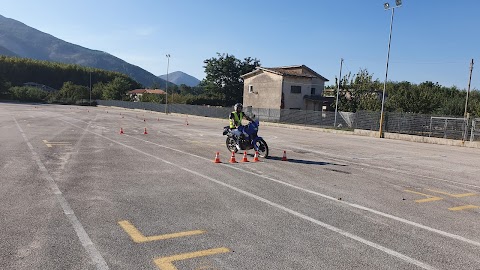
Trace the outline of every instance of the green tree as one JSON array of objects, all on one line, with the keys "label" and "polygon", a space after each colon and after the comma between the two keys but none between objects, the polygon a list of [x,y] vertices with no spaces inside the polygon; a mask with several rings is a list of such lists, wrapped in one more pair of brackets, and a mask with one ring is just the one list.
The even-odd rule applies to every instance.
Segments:
[{"label": "green tree", "polygon": [[108,100],[120,100],[127,99],[126,93],[133,88],[131,82],[126,79],[122,77],[115,77],[110,83],[106,84],[103,90],[102,97],[103,99]]},{"label": "green tree", "polygon": [[23,101],[32,101],[39,102],[43,101],[47,98],[48,94],[48,93],[42,90],[35,87],[22,86],[20,87],[15,87],[9,88],[13,99]]},{"label": "green tree", "polygon": [[253,71],[255,67],[260,66],[260,60],[248,57],[243,60],[239,60],[232,55],[217,53],[217,57],[210,58],[204,61],[206,77],[201,83],[202,88],[205,90],[205,94],[211,98],[224,100],[223,105],[227,106],[242,101],[243,93],[243,80],[240,76],[249,72]]},{"label": "green tree", "polygon": [[165,102],[165,95],[161,95],[148,93],[144,93],[146,94],[142,94],[141,98],[140,96],[140,101],[143,102],[150,102],[164,104]]},{"label": "green tree", "polygon": [[57,95],[57,98],[66,103],[74,104],[74,103],[83,99],[89,99],[89,91],[88,87],[80,85],[77,85],[70,81],[66,82],[65,82],[60,90]]},{"label": "green tree", "polygon": [[[382,91],[380,91],[382,85],[379,80],[373,80],[373,74],[370,74],[367,69],[361,69],[354,75],[350,72],[343,76],[340,81],[340,88],[338,109],[341,111],[346,111],[355,112],[358,110],[371,110],[373,111],[381,109],[381,97]],[[338,84],[338,78],[336,78],[336,82],[335,89]]]}]

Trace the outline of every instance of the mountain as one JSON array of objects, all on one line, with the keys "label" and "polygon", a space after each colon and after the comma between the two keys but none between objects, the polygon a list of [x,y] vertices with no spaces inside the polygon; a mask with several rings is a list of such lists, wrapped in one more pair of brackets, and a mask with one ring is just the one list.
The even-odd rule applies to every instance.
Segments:
[{"label": "mountain", "polygon": [[163,88],[167,83],[162,79],[147,71],[137,66],[130,64],[123,60],[105,52],[86,48],[67,42],[28,26],[20,22],[0,15],[0,54],[13,54],[19,57],[73,64],[120,72],[129,76],[146,87],[156,84]]},{"label": "mountain", "polygon": [[0,55],[2,55],[14,57],[18,57],[19,56],[6,48],[2,46],[0,46]]},{"label": "mountain", "polygon": [[[192,76],[181,71],[174,71],[176,72],[169,73],[168,76],[168,81],[178,85],[184,84],[191,87],[197,86],[200,82],[200,80]],[[167,78],[167,74],[163,75],[157,76],[162,79],[166,80]]]}]

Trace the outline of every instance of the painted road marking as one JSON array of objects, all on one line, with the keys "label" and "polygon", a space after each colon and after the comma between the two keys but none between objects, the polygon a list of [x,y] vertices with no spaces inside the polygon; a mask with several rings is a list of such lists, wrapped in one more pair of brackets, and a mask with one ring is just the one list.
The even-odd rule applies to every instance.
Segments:
[{"label": "painted road marking", "polygon": [[154,260],[155,264],[162,270],[177,270],[177,269],[173,264],[173,262],[183,260],[207,256],[224,253],[230,252],[231,251],[227,248],[223,247],[222,248],[218,248],[199,251],[196,252],[186,253],[165,257],[159,258]]},{"label": "painted road marking", "polygon": [[51,148],[53,146],[67,146],[71,145],[71,143],[65,142],[48,142],[47,140],[43,140],[43,141],[46,145],[47,147]]},{"label": "painted road marking", "polygon": [[424,199],[415,200],[415,202],[420,203],[435,201],[443,200],[443,198],[439,197],[433,196],[426,194],[414,191],[408,190],[403,190],[406,192],[412,193],[420,195],[427,197],[428,198]]},{"label": "painted road marking", "polygon": [[206,233],[206,231],[200,230],[196,230],[167,234],[151,236],[146,237],[132,224],[128,221],[124,220],[125,221],[119,221],[118,223],[124,230],[132,239],[135,243],[143,243],[153,241],[170,239],[195,235]]},{"label": "painted road marking", "polygon": [[97,270],[108,270],[109,268],[106,262],[99,252],[89,236],[81,223],[78,219],[70,205],[63,195],[55,181],[42,162],[39,155],[34,150],[33,146],[29,141],[23,130],[14,116],[12,116],[17,126],[17,127],[28,146],[32,154],[32,158],[34,159],[47,182],[50,189],[55,196],[63,211],[76,233],[79,240],[90,258],[95,265]]},{"label": "painted road marking", "polygon": [[[394,220],[431,232],[466,243],[479,247],[480,247],[480,242],[475,241],[461,236],[431,227],[396,216],[367,207],[345,201],[339,201],[337,197],[333,197],[325,194],[297,186],[277,179],[229,165],[225,164],[229,168],[249,174],[305,192],[314,195],[342,204]],[[186,168],[161,158],[115,140],[98,133],[86,129],[68,121],[59,118],[58,119],[63,122],[77,128],[86,130],[88,132],[111,142],[122,146],[131,150],[145,155],[184,170],[191,171]],[[130,138],[145,142],[165,149],[169,149],[173,151],[194,157],[200,160],[211,162],[211,160],[207,158],[187,152],[149,141],[131,136],[129,136]],[[229,188],[244,194],[245,195],[264,202],[260,197],[244,191],[204,175],[199,174],[201,177]],[[405,259],[403,254],[398,254],[392,250],[388,250],[379,249],[390,254],[393,252],[397,258]],[[73,118],[66,116],[75,121],[88,123],[85,121]],[[422,263],[411,258],[408,258],[416,263],[424,265]],[[299,218],[306,219],[309,218],[303,215]],[[272,205],[276,207],[283,207],[279,205]],[[470,185],[469,186],[479,187],[480,186]],[[300,213],[295,212],[296,214],[301,215]]]},{"label": "painted road marking", "polygon": [[433,192],[445,195],[452,197],[459,198],[471,196],[475,196],[478,194],[474,193],[467,193],[457,194],[453,194],[441,191],[436,190],[426,189],[428,190],[432,192]]},{"label": "painted road marking", "polygon": [[461,206],[449,208],[448,209],[452,211],[459,211],[469,209],[473,209],[480,208],[480,206],[472,205],[463,205],[465,206]]}]

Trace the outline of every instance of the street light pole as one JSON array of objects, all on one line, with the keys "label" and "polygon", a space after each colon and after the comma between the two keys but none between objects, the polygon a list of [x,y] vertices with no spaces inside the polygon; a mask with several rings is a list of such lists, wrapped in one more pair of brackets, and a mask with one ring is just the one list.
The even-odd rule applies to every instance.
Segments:
[{"label": "street light pole", "polygon": [[92,101],[91,103],[92,89],[92,83],[91,74],[91,70],[90,73],[90,88],[89,86],[90,90],[90,97],[89,104],[91,107]]},{"label": "street light pole", "polygon": [[338,108],[339,92],[341,80],[341,75],[343,62],[343,58],[341,58],[340,71],[338,80],[337,85],[338,83],[337,88],[336,98],[335,115],[334,125],[335,129],[337,127],[336,122],[337,124],[337,116]]},{"label": "street light pole", "polygon": [[166,98],[165,114],[168,114],[168,84],[169,78],[168,80],[169,72],[169,64],[170,54],[168,54],[166,55],[167,59],[167,74],[166,87],[166,91],[165,95],[166,94],[165,98]]},{"label": "street light pole", "polygon": [[390,7],[389,3],[385,3],[384,6],[385,10],[387,10],[391,9],[392,11],[389,36],[388,49],[386,65],[386,69],[385,78],[382,97],[381,114],[380,119],[379,134],[379,138],[383,138],[383,131],[384,113],[385,95],[388,76],[389,60],[391,44],[392,31],[393,27],[394,14],[395,8],[400,7],[402,3],[401,0],[396,0],[396,6],[394,7]]}]

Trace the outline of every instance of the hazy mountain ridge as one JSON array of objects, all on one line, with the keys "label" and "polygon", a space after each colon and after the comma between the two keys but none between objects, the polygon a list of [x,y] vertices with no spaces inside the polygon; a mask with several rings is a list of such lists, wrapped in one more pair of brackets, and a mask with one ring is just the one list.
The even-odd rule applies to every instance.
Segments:
[{"label": "hazy mountain ridge", "polygon": [[2,55],[14,57],[18,57],[19,56],[6,48],[2,46],[0,46],[0,55]]},{"label": "hazy mountain ridge", "polygon": [[[192,76],[181,71],[174,71],[176,72],[169,73],[168,76],[168,81],[178,85],[184,84],[191,87],[197,86],[200,82],[200,80]],[[167,74],[164,74],[157,77],[167,80]]]},{"label": "hazy mountain ridge", "polygon": [[137,81],[147,87],[156,83],[161,87],[165,87],[166,81],[147,71],[137,66],[131,64],[119,58],[102,51],[88,49],[59,39],[49,34],[40,31],[15,20],[4,17],[0,15],[0,54],[14,56],[72,64],[76,64],[91,67],[124,73]]}]

